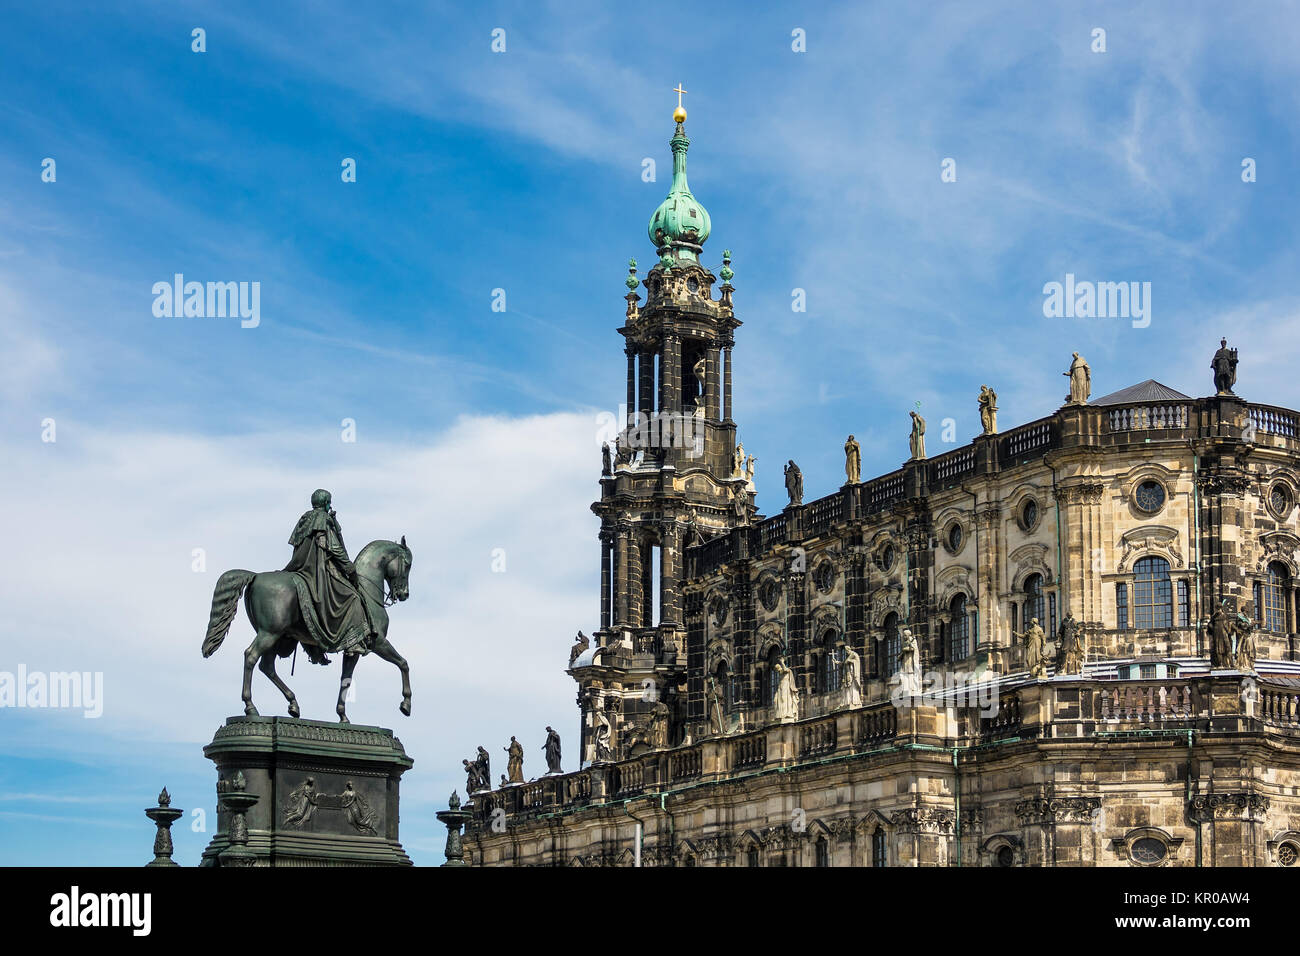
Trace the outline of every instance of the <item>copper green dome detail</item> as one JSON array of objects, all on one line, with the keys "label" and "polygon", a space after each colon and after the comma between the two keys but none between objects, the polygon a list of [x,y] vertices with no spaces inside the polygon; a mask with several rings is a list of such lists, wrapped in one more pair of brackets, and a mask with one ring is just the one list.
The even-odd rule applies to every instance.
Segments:
[{"label": "copper green dome detail", "polygon": [[730,283],[730,281],[735,275],[734,271],[730,268],[731,258],[731,251],[728,249],[723,251],[722,266],[719,274],[725,283]]},{"label": "copper green dome detail", "polygon": [[628,265],[629,275],[625,278],[625,283],[628,289],[632,291],[636,290],[639,284],[636,273],[637,269],[637,262],[635,258],[630,258]]},{"label": "copper green dome detail", "polygon": [[673,155],[673,179],[668,195],[655,211],[649,222],[648,234],[660,256],[660,265],[666,269],[676,263],[697,262],[702,245],[709,237],[711,226],[708,213],[692,194],[687,183],[686,161],[689,142],[682,124],[678,123],[670,144]]}]

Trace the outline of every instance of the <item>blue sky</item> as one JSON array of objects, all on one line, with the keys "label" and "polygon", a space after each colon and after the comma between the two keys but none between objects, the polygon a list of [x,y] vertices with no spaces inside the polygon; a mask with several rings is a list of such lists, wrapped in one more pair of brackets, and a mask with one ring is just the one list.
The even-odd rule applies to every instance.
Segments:
[{"label": "blue sky", "polygon": [[[799,461],[811,499],[841,484],[844,435],[862,441],[866,476],[894,470],[906,455],[907,413],[918,402],[931,424],[930,454],[944,450],[935,422],[953,417],[960,442],[977,433],[976,395],[983,382],[997,388],[1003,430],[1059,406],[1072,350],[1090,359],[1097,395],[1152,377],[1195,396],[1210,389],[1208,362],[1221,334],[1241,348],[1239,392],[1254,401],[1297,407],[1294,355],[1300,22],[1295,3],[934,4],[856,3],[789,6],[657,3],[654,8],[568,3],[500,4],[44,4],[6,11],[0,39],[0,434],[3,447],[0,669],[103,671],[105,714],[0,710],[0,862],[138,864],[148,859],[152,835],[142,811],[165,783],[185,809],[211,805],[213,774],[198,749],[238,703],[238,649],[198,657],[211,588],[221,569],[281,567],[288,533],[314,487],[331,487],[351,547],[405,533],[415,553],[411,600],[394,613],[392,640],[413,661],[414,716],[397,715],[396,674],[376,660],[362,663],[353,719],[395,726],[417,763],[404,784],[403,839],[418,862],[437,863],[442,842],[432,813],[463,780],[458,761],[481,742],[495,754],[517,733],[536,772],[547,722],[573,743],[577,712],[563,666],[574,631],[596,627],[598,422],[623,396],[621,325],[627,257],[654,263],[644,225],[667,189],[674,85],[687,87],[691,187],[714,221],[703,260],[715,270],[731,248],[738,318],[734,411],[746,449],[758,457],[759,507],[781,508],[780,461]],[[1152,323],[1043,317],[1043,285],[1065,277],[1152,283]],[[260,282],[262,322],[153,316],[151,287],[179,271],[191,279]],[[306,716],[327,716],[338,668],[295,675]],[[208,835],[178,825],[178,859],[193,864]],[[343,158],[357,160],[357,183],[340,182]],[[207,53],[191,52],[192,28],[206,29]],[[264,714],[281,706],[257,676]],[[342,419],[356,420],[357,442],[340,441]],[[56,160],[57,181],[41,182],[43,158]],[[956,160],[957,181],[941,182],[943,159]],[[493,29],[505,29],[506,52],[491,52]],[[1244,158],[1256,161],[1257,182],[1241,181]],[[58,441],[42,442],[42,420],[54,419]],[[1092,52],[1094,28],[1106,30],[1106,53]],[[509,556],[505,574],[490,568],[495,548]],[[793,289],[805,290],[807,311],[791,311]],[[641,180],[645,157],[657,162],[657,181]],[[241,614],[229,645],[248,639]]]}]

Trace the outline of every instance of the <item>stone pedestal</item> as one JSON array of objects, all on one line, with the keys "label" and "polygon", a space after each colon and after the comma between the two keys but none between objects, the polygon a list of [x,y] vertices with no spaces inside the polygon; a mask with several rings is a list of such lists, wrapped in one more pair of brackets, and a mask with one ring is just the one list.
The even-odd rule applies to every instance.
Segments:
[{"label": "stone pedestal", "polygon": [[[398,837],[400,777],[413,763],[392,731],[378,727],[278,717],[230,717],[203,752],[217,766],[219,803],[217,831],[203,854],[201,866],[222,866],[238,857],[241,863],[259,866],[348,866],[411,865]],[[239,809],[230,804],[229,795],[237,792],[257,796]]]}]

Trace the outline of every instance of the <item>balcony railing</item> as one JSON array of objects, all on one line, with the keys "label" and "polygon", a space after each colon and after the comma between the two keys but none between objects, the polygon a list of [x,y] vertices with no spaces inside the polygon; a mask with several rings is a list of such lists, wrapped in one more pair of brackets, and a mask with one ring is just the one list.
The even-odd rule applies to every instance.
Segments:
[{"label": "balcony railing", "polygon": [[1300,417],[1295,412],[1270,406],[1253,405],[1249,407],[1249,419],[1255,430],[1291,438],[1300,437]]},{"label": "balcony railing", "polygon": [[1189,416],[1189,408],[1188,404],[1168,403],[1160,403],[1117,408],[1108,410],[1106,419],[1110,432],[1136,431],[1158,429],[1184,429],[1188,426]]}]

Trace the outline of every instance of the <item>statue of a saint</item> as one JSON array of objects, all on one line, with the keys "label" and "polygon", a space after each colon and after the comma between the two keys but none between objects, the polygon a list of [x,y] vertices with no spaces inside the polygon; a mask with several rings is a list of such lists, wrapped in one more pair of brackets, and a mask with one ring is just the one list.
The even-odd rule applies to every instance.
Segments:
[{"label": "statue of a saint", "polygon": [[569,660],[569,665],[571,668],[576,661],[590,646],[590,639],[581,631],[579,631],[574,644],[570,649]]},{"label": "statue of a saint", "polygon": [[847,483],[852,484],[861,483],[861,451],[860,446],[853,435],[849,435],[844,446],[846,458],[845,468],[846,468]]},{"label": "statue of a saint", "polygon": [[561,741],[557,732],[552,727],[546,726],[547,737],[543,748],[549,774],[557,774],[562,773],[561,764]]},{"label": "statue of a saint", "polygon": [[725,732],[725,720],[722,693],[716,678],[711,675],[707,678],[706,693],[710,735],[719,736]]},{"label": "statue of a saint", "polygon": [[503,748],[508,755],[507,772],[510,783],[523,783],[524,779],[522,771],[523,757],[523,747],[512,734],[510,742],[507,748]]},{"label": "statue of a saint", "polygon": [[851,645],[846,644],[844,648],[844,659],[841,674],[841,686],[844,692],[845,706],[851,709],[860,707],[862,702],[861,659]]},{"label": "statue of a saint", "polygon": [[602,708],[595,711],[594,745],[596,762],[605,762],[613,759],[612,740],[612,729],[609,721]]},{"label": "statue of a saint", "polygon": [[797,506],[802,504],[803,490],[803,481],[801,471],[793,460],[789,460],[784,470],[785,485],[789,498],[789,506]]},{"label": "statue of a saint", "polygon": [[466,760],[461,760],[466,774],[466,783],[467,793],[471,795],[486,788],[479,779],[479,769],[477,763]]},{"label": "statue of a saint", "polygon": [[1235,665],[1237,670],[1244,673],[1255,673],[1256,643],[1254,622],[1249,619],[1245,614],[1237,613],[1234,630],[1236,640]]},{"label": "statue of a saint", "polygon": [[304,647],[313,663],[328,664],[325,652],[341,652],[356,648],[363,652],[369,648],[375,634],[367,606],[360,592],[357,572],[347,553],[335,513],[330,507],[332,499],[330,492],[320,488],[311,495],[312,508],[300,517],[289,539],[294,551],[284,571],[294,573],[303,582],[310,597],[310,607],[300,609],[302,613],[314,615],[315,621],[307,622],[309,633],[320,636],[327,646],[303,642]]},{"label": "statue of a saint", "polygon": [[749,504],[748,493],[745,486],[733,486],[732,497],[732,509],[736,526],[740,527],[747,526],[749,519]]},{"label": "statue of a saint", "polygon": [[756,459],[754,455],[749,455],[745,466],[746,492],[756,492],[756,488],[754,482],[754,474]]},{"label": "statue of a saint", "polygon": [[1032,617],[1028,628],[1023,632],[1014,636],[1023,641],[1026,651],[1026,664],[1031,678],[1038,679],[1046,677],[1045,634],[1036,617]]},{"label": "statue of a saint", "polygon": [[777,687],[773,702],[773,715],[777,721],[784,723],[792,722],[798,719],[799,703],[799,695],[795,686],[793,671],[786,665],[786,661],[782,658],[774,664]]},{"label": "statue of a saint", "polygon": [[912,460],[921,460],[926,458],[925,442],[924,438],[926,425],[925,420],[915,410],[908,412],[912,420],[912,425],[909,440],[910,451]]},{"label": "statue of a saint", "polygon": [[995,391],[986,385],[981,385],[978,402],[980,418],[984,435],[992,435],[997,433],[997,396]]},{"label": "statue of a saint", "polygon": [[733,477],[743,477],[744,473],[745,455],[743,443],[737,443],[733,457]]},{"label": "statue of a saint", "polygon": [[1227,600],[1223,599],[1211,616],[1209,623],[1211,638],[1211,667],[1217,669],[1232,669],[1235,665],[1233,650],[1233,620],[1227,609]]},{"label": "statue of a saint", "polygon": [[669,728],[668,722],[669,716],[669,710],[666,704],[661,700],[657,700],[654,705],[650,718],[649,727],[649,736],[651,746],[656,749],[666,749],[669,744],[668,734]]},{"label": "statue of a saint", "polygon": [[477,754],[476,765],[481,788],[487,790],[491,788],[490,775],[490,758],[488,753],[481,745],[477,749]]},{"label": "statue of a saint", "polygon": [[1222,338],[1220,347],[1216,352],[1212,360],[1213,379],[1217,394],[1222,395],[1233,395],[1232,387],[1236,384],[1237,376],[1238,354],[1236,349],[1227,347],[1226,338]]},{"label": "statue of a saint", "polygon": [[705,413],[706,395],[706,372],[707,364],[706,355],[701,354],[693,366],[692,371],[697,383],[698,389],[696,397],[696,414],[702,417]]},{"label": "statue of a saint", "polygon": [[901,633],[900,648],[897,661],[898,667],[896,675],[898,683],[897,692],[898,696],[904,698],[913,698],[922,695],[921,669],[918,644],[910,628],[903,628]]},{"label": "statue of a saint", "polygon": [[1082,358],[1078,352],[1074,352],[1072,362],[1068,371],[1062,374],[1068,377],[1070,390],[1067,399],[1067,404],[1076,405],[1082,405],[1087,403],[1091,390],[1091,370],[1086,360]]},{"label": "statue of a saint", "polygon": [[1081,635],[1081,628],[1071,612],[1067,612],[1059,627],[1056,666],[1057,674],[1078,675],[1082,673],[1085,656]]},{"label": "statue of a saint", "polygon": [[602,476],[610,476],[612,473],[611,450],[609,441],[602,444]]}]

